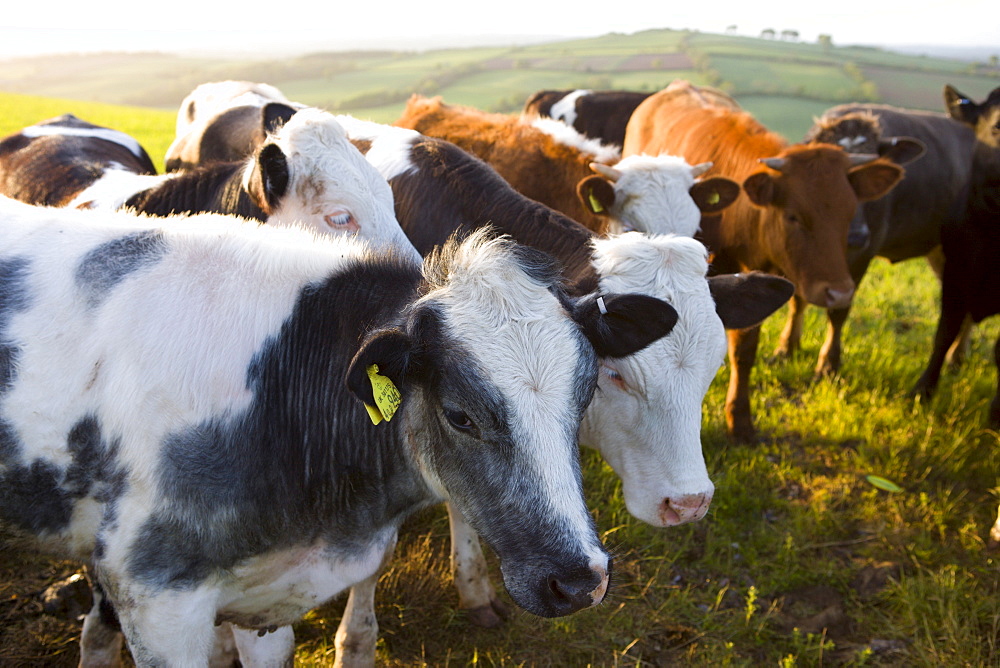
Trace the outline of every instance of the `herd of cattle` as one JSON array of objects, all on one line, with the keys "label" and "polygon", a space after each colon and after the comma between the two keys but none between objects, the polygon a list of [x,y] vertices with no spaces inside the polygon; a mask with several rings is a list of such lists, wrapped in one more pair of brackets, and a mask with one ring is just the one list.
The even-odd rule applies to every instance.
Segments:
[{"label": "herd of cattle", "polygon": [[[566,615],[602,602],[612,567],[583,499],[578,444],[597,448],[621,479],[628,511],[660,528],[703,518],[714,495],[700,443],[701,405],[728,348],[731,375],[725,415],[733,439],[755,438],[749,391],[761,322],[792,299],[780,351],[797,349],[807,302],[828,310],[830,325],[816,373],[836,373],[841,363],[841,329],[870,260],[928,256],[942,281],[942,311],[932,357],[914,392],[933,393],[946,354],[974,322],[1000,312],[993,259],[1000,245],[1000,87],[979,105],[947,86],[945,115],[868,104],[829,109],[802,143],[788,144],[719,91],[679,81],[656,93],[543,91],[529,99],[521,116],[493,114],[415,96],[392,127],[330,113],[291,101],[270,85],[229,81],[203,84],[183,100],[162,175],[134,138],[68,115],[38,123],[0,142],[0,519],[37,537],[43,549],[87,563],[95,599],[80,637],[82,666],[117,665],[124,637],[137,665],[290,665],[294,647],[291,625],[309,610],[350,588],[336,643],[338,665],[372,665],[377,637],[373,594],[404,519],[420,508],[446,501],[451,523],[453,568],[460,605],[479,626],[498,625],[505,609],[487,575],[480,535],[499,557],[505,587],[517,605],[541,617]],[[1000,424],[1000,398],[988,418]]]}]

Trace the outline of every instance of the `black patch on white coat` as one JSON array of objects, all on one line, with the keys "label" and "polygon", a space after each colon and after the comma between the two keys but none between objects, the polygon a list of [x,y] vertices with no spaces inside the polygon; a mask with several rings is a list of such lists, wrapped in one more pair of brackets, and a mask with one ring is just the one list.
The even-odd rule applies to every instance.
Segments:
[{"label": "black patch on white coat", "polygon": [[157,262],[165,255],[167,248],[161,231],[156,230],[143,230],[114,239],[90,250],[83,258],[77,268],[75,278],[90,308],[96,307],[111,290],[131,273]]},{"label": "black patch on white coat", "polygon": [[247,369],[247,386],[255,396],[245,411],[180,429],[167,437],[158,457],[160,510],[149,517],[137,536],[128,566],[131,575],[155,588],[185,588],[195,586],[213,572],[228,568],[249,557],[325,538],[343,554],[368,548],[372,530],[399,524],[409,512],[428,502],[430,497],[406,456],[401,421],[374,426],[358,401],[344,386],[345,372],[368,326],[398,321],[420,281],[418,269],[386,258],[354,264],[325,281],[303,287],[295,307],[278,334],[264,345]]}]

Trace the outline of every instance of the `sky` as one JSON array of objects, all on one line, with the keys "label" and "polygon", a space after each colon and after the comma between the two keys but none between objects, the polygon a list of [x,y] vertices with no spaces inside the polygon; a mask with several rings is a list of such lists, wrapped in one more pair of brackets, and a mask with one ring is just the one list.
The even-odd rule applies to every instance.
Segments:
[{"label": "sky", "polygon": [[475,0],[285,0],[226,2],[215,0],[162,0],[154,3],[131,0],[43,0],[38,3],[21,0],[7,4],[0,22],[0,57],[90,51],[138,51],[142,50],[259,53],[367,48],[430,48],[434,46],[507,45],[553,39],[597,36],[612,32],[629,33],[658,28],[686,29],[722,33],[734,25],[738,34],[758,37],[763,29],[798,31],[802,41],[815,41],[819,33],[832,35],[834,44],[972,46],[1000,49],[1000,3],[995,0],[953,0],[921,11],[932,3],[894,0],[838,0],[834,2],[751,2],[747,0],[618,0],[574,3],[525,0],[482,2]]}]

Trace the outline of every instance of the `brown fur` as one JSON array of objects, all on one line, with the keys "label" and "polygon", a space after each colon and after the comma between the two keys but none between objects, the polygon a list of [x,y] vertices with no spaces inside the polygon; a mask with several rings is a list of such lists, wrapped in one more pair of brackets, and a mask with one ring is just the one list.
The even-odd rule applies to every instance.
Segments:
[{"label": "brown fur", "polygon": [[[724,272],[761,270],[786,276],[795,283],[798,294],[809,302],[826,307],[848,305],[855,286],[847,262],[847,236],[858,201],[874,199],[889,191],[902,178],[902,168],[884,159],[854,168],[845,150],[828,144],[812,143],[790,146],[780,135],[773,133],[722,93],[677,80],[666,89],[651,96],[635,110],[627,128],[623,155],[670,153],[684,157],[689,163],[714,162],[707,175],[723,175],[743,184],[744,193],[710,227],[703,224],[703,239],[713,253],[714,269]],[[749,397],[749,376],[756,353],[759,328],[730,334],[731,379],[726,411],[731,435],[743,441],[754,437]],[[784,163],[777,169],[762,164],[760,160],[778,157]]]},{"label": "brown fur", "polygon": [[517,191],[566,215],[598,233],[607,232],[607,217],[592,214],[584,205],[576,191],[578,182],[595,175],[589,165],[594,160],[592,155],[558,142],[549,135],[513,116],[483,112],[469,107],[444,104],[440,97],[428,98],[415,95],[410,98],[402,115],[394,124],[400,127],[413,129],[427,136],[440,138],[455,144],[489,164]]}]

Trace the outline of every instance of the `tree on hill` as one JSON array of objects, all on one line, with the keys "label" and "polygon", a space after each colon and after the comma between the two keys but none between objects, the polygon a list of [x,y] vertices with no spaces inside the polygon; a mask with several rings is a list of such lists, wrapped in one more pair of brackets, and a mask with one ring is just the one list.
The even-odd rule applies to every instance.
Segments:
[{"label": "tree on hill", "polygon": [[797,41],[799,37],[799,32],[795,30],[786,29],[781,31],[781,39],[785,41]]},{"label": "tree on hill", "polygon": [[760,37],[764,39],[775,39],[775,30],[771,28],[767,28],[761,31]]},{"label": "tree on hill", "polygon": [[817,38],[818,44],[822,46],[824,50],[828,50],[832,48],[833,44],[832,36],[828,34],[819,34]]}]

